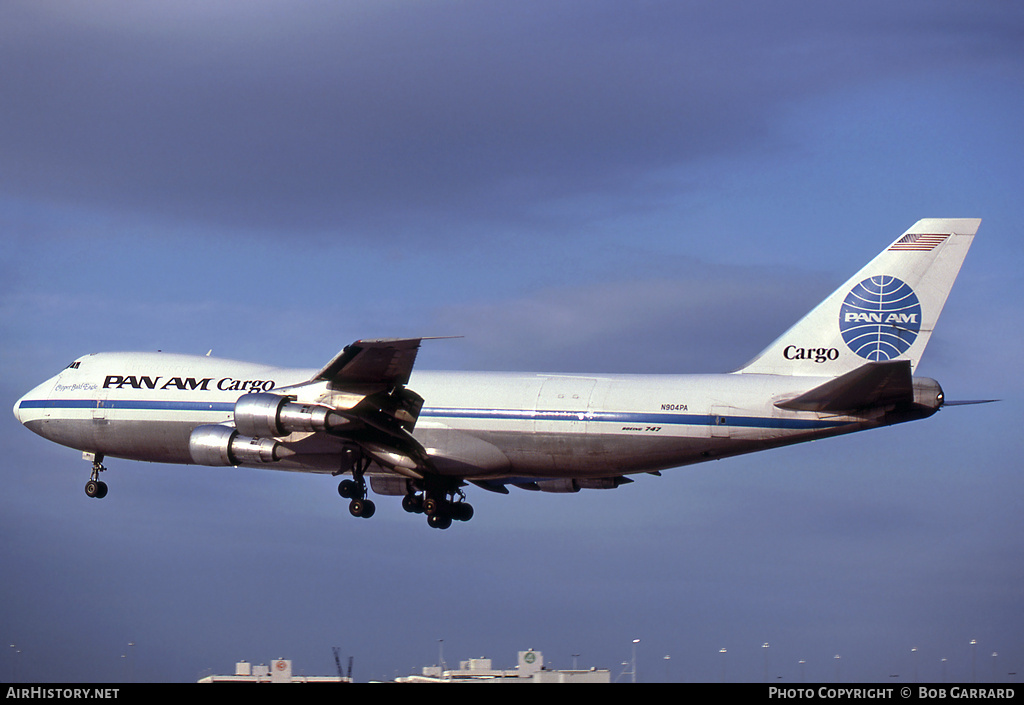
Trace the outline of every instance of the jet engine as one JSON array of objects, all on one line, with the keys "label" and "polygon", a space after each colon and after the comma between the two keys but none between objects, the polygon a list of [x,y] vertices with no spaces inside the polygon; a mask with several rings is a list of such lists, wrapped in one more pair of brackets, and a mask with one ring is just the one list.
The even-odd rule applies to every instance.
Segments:
[{"label": "jet engine", "polygon": [[280,460],[286,451],[283,445],[273,439],[242,436],[235,428],[217,425],[207,425],[195,428],[190,435],[189,448],[192,459],[196,464],[212,466],[233,466],[271,463]]},{"label": "jet engine", "polygon": [[306,432],[327,431],[347,423],[347,419],[328,406],[293,402],[289,397],[267,393],[254,393],[241,396],[236,402],[234,413],[235,426],[241,434],[260,438],[285,436],[295,432]]}]

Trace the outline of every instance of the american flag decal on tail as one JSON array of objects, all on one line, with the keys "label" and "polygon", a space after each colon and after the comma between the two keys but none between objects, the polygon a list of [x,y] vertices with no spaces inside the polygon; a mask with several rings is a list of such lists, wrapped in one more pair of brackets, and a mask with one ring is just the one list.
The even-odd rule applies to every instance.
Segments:
[{"label": "american flag decal on tail", "polygon": [[947,234],[907,234],[887,249],[891,251],[931,251],[950,236]]}]

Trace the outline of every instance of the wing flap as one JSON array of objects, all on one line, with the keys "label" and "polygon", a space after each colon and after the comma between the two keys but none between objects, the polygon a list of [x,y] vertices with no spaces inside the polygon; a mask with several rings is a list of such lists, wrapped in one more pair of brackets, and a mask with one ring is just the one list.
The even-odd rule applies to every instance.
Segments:
[{"label": "wing flap", "polygon": [[776,403],[779,408],[796,411],[843,412],[891,404],[914,401],[914,394],[910,360],[869,362],[856,369],[808,391],[794,398]]}]

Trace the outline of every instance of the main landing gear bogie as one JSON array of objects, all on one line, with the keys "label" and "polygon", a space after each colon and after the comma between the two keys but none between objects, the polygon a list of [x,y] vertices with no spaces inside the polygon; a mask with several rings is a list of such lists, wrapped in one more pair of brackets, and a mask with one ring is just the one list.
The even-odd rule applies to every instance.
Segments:
[{"label": "main landing gear bogie", "polygon": [[[441,495],[429,491],[421,495],[408,494],[403,500],[403,507],[406,511],[426,514],[428,525],[433,528],[446,529],[450,527],[453,521],[469,521],[473,516],[474,511],[471,504],[465,501],[465,497],[460,490],[456,489],[451,492],[447,492]],[[459,496],[459,500],[454,500],[455,493]]]},{"label": "main landing gear bogie", "polygon": [[[468,521],[473,517],[474,511],[472,505],[465,501],[464,496],[459,492],[460,500],[448,499],[446,495],[439,496],[432,493],[422,493],[411,492],[402,498],[402,507],[406,512],[426,514],[429,527],[441,529],[448,529],[454,521]],[[343,479],[338,486],[339,496],[349,500],[349,511],[354,517],[369,518],[375,514],[375,503],[366,497],[367,492],[365,482],[360,479]]]},{"label": "main landing gear bogie", "polygon": [[338,490],[340,496],[350,500],[349,506],[349,510],[353,517],[368,518],[372,517],[375,512],[375,506],[374,502],[366,497],[367,493],[366,486],[360,473],[359,479],[349,479],[343,480],[339,483]]},{"label": "main landing gear bogie", "polygon": [[[454,521],[469,521],[475,513],[456,483],[450,482],[430,482],[425,489],[421,485],[417,488],[411,480],[402,501],[402,507],[406,512],[426,514],[429,527],[441,529],[448,529]],[[365,473],[371,463],[362,455],[353,453],[346,464],[352,473],[352,478],[339,481],[338,492],[341,497],[349,500],[349,511],[354,517],[369,518],[375,514],[375,503],[367,497],[368,493],[365,478]]]}]

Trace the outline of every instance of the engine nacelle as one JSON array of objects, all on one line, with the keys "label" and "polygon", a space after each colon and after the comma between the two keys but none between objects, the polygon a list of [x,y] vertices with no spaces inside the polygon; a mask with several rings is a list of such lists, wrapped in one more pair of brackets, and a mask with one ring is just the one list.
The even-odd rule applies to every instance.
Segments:
[{"label": "engine nacelle", "polygon": [[345,424],[348,420],[335,412],[331,407],[315,404],[308,404],[293,402],[288,397],[267,393],[253,393],[244,395],[236,401],[234,413],[235,426],[241,434],[259,438],[280,437],[296,432],[307,432],[326,431]]},{"label": "engine nacelle", "polygon": [[580,490],[579,484],[572,478],[541,480],[535,482],[536,486],[543,492],[558,493],[574,493]]},{"label": "engine nacelle", "polygon": [[614,489],[623,484],[628,484],[634,481],[624,476],[617,476],[613,477],[607,478],[576,479],[576,485],[582,489]]},{"label": "engine nacelle", "polygon": [[916,377],[913,380],[913,387],[914,401],[915,405],[932,410],[936,410],[941,407],[944,401],[944,394],[942,388],[936,380],[928,378]]},{"label": "engine nacelle", "polygon": [[196,464],[212,466],[233,466],[271,463],[280,460],[285,449],[282,445],[272,439],[242,436],[238,430],[227,426],[208,425],[197,427],[192,431],[189,442],[189,448],[192,459]]}]

